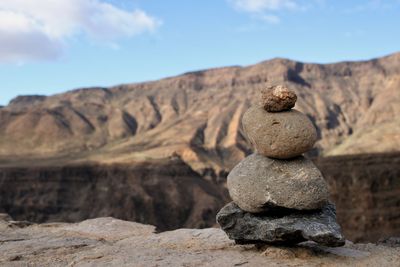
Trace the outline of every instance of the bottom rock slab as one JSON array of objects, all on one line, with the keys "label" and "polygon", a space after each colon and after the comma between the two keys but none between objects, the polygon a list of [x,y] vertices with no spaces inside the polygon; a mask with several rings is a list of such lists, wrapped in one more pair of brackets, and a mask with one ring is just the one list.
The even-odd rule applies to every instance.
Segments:
[{"label": "bottom rock slab", "polygon": [[340,227],[336,221],[336,213],[334,204],[328,204],[320,210],[308,211],[303,211],[283,209],[279,209],[275,211],[254,214],[241,210],[235,203],[231,202],[220,210],[217,216],[217,221],[221,227],[227,234],[229,238],[235,240],[238,244],[258,243],[287,244],[296,244],[308,240],[313,241],[326,246],[336,247],[345,245],[345,240],[341,232]]}]

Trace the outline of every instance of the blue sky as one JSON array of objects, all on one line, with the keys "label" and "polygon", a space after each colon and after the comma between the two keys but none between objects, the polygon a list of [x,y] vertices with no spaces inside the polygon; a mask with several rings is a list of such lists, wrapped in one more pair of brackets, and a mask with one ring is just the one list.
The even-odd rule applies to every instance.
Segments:
[{"label": "blue sky", "polygon": [[400,0],[345,1],[337,0],[205,0],[199,1],[151,0],[0,0],[0,105],[5,105],[14,96],[24,94],[53,94],[76,88],[94,86],[109,86],[118,84],[151,80],[206,68],[233,65],[246,65],[277,57],[283,57],[308,62],[322,63],[373,58],[400,51]]}]

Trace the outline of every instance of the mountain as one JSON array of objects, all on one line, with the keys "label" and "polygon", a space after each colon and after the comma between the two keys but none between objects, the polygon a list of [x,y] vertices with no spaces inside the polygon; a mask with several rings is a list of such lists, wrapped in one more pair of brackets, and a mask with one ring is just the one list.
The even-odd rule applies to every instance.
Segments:
[{"label": "mountain", "polygon": [[249,66],[219,68],[187,73],[179,76],[150,82],[121,85],[109,88],[99,88],[79,89],[52,96],[20,96],[11,101],[9,105],[0,109],[0,161],[2,165],[68,163],[86,162],[113,163],[125,163],[179,156],[196,171],[212,175],[224,173],[251,151],[242,131],[240,123],[241,116],[248,107],[258,101],[259,90],[269,84],[285,84],[297,93],[298,101],[295,108],[307,114],[318,129],[318,142],[310,155],[334,155],[400,151],[400,119],[397,115],[400,111],[400,52],[382,58],[359,62],[344,62],[332,64],[311,64],[282,59],[274,59]]}]

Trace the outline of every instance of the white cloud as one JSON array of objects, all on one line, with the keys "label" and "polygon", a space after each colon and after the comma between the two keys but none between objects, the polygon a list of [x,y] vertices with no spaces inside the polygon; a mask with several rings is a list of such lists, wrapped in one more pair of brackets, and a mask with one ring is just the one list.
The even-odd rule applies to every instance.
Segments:
[{"label": "white cloud", "polygon": [[231,0],[229,1],[233,4],[235,8],[248,12],[254,12],[275,11],[285,9],[296,9],[298,6],[294,0]]},{"label": "white cloud", "polygon": [[369,11],[384,10],[388,10],[393,9],[399,6],[400,2],[400,0],[368,0],[370,1],[365,1],[364,3],[345,9],[346,14],[347,13],[353,13]]},{"label": "white cloud", "polygon": [[259,18],[262,20],[272,24],[276,24],[280,23],[280,18],[278,16],[269,14],[264,14],[266,15],[261,15]]},{"label": "white cloud", "polygon": [[60,56],[68,39],[78,35],[83,35],[95,40],[110,42],[123,37],[131,37],[146,32],[150,32],[154,30],[160,25],[160,21],[141,10],[127,11],[100,0],[0,0],[0,62],[23,62],[35,60],[47,60],[54,59]]},{"label": "white cloud", "polygon": [[9,11],[0,11],[0,62],[23,62],[27,60],[38,60],[42,59],[46,60],[58,57],[61,53],[62,43],[60,40],[51,38],[38,27],[32,19],[21,14]]},{"label": "white cloud", "polygon": [[[289,10],[306,10],[306,4],[299,4],[300,0],[226,0],[237,10],[242,11],[250,14],[253,18],[272,24],[277,24],[281,22],[280,18],[277,14],[282,11]],[[319,1],[315,0],[313,1]]]}]

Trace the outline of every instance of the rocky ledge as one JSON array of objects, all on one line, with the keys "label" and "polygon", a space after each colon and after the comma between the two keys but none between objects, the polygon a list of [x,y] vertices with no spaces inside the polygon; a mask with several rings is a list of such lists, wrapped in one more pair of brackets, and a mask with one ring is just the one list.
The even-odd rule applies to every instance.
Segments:
[{"label": "rocky ledge", "polygon": [[400,261],[400,248],[397,238],[379,245],[371,244],[354,244],[348,241],[344,247],[336,248],[329,248],[309,242],[290,247],[280,247],[249,245],[235,245],[222,230],[216,228],[200,229],[181,229],[160,233],[156,233],[153,226],[119,220],[112,218],[98,218],[72,224],[62,223],[32,224],[28,222],[14,221],[4,214],[0,219],[0,266],[268,266],[386,266],[396,266]]}]

